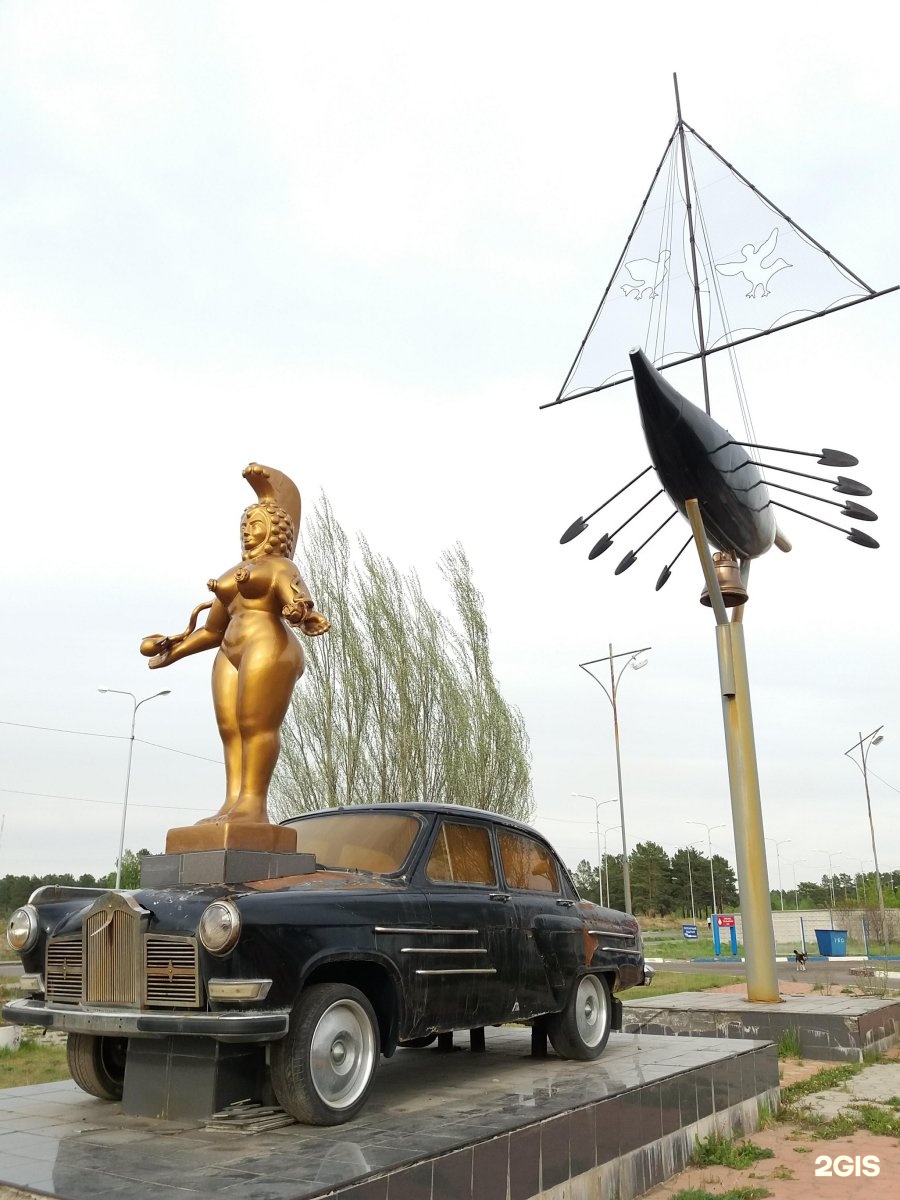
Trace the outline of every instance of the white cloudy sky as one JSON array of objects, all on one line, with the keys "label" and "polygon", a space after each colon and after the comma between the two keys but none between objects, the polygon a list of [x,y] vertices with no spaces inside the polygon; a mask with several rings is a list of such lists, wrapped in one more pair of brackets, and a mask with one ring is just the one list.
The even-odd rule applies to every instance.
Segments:
[{"label": "white cloudy sky", "polygon": [[[714,824],[713,849],[733,855],[712,616],[695,602],[702,582],[695,556],[686,553],[661,594],[652,585],[684,536],[671,526],[620,579],[611,571],[631,540],[589,564],[592,535],[560,548],[558,535],[647,462],[629,387],[540,413],[559,388],[675,121],[671,74],[678,70],[686,119],[824,244],[877,288],[899,282],[896,45],[874,3],[835,11],[765,3],[742,9],[704,2],[675,17],[672,5],[334,3],[29,3],[0,8],[0,311],[7,553],[2,600],[5,666],[0,677],[0,872],[108,871],[116,851],[131,703],[96,688],[173,693],[140,709],[138,737],[187,754],[136,744],[126,844],[161,850],[165,830],[217,808],[221,784],[207,655],[151,676],[136,649],[143,634],[180,629],[211,576],[236,559],[238,517],[250,494],[239,473],[249,459],[273,463],[296,478],[308,504],[324,488],[344,524],[426,579],[435,602],[444,602],[432,564],[458,538],[466,547],[487,602],[497,675],[531,731],[538,822],[572,863],[596,853],[592,802],[616,795],[611,710],[578,662],[650,644],[648,668],[625,677],[619,692],[628,842],[652,838],[673,850]],[[877,553],[784,513],[796,550],[755,564],[746,624],[767,835],[780,842],[784,882],[823,874],[830,853],[835,870],[854,871],[871,857],[861,776],[842,754],[858,736],[884,723],[885,742],[872,752],[872,800],[882,867],[900,867],[900,710],[897,697],[897,485],[895,448],[899,302],[896,295],[752,344],[740,358],[759,440],[810,449],[830,444],[859,454],[858,476],[875,486]],[[699,381],[686,367],[672,381],[695,397]],[[24,728],[28,725],[106,734],[93,738]]]}]

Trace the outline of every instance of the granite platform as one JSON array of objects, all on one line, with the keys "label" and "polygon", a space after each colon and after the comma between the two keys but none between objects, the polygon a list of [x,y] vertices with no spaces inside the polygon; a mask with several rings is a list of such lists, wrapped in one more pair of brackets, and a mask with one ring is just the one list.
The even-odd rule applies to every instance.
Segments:
[{"label": "granite platform", "polygon": [[900,1040],[900,1001],[891,998],[802,995],[787,995],[778,1003],[750,1002],[741,994],[710,992],[685,992],[647,998],[628,999],[623,1005],[623,1029],[631,1033],[772,1040],[777,1044],[785,1033],[795,1031],[799,1039],[800,1052],[803,1057],[826,1060],[860,1062],[866,1054],[886,1051]]},{"label": "granite platform", "polygon": [[201,1123],[171,1123],[125,1115],[121,1105],[92,1099],[69,1081],[0,1091],[0,1184],[67,1200],[206,1200],[215,1195],[236,1200],[499,1200],[629,1200],[684,1168],[696,1139],[713,1131],[747,1133],[757,1127],[760,1110],[778,1105],[778,1062],[771,1042],[613,1033],[602,1057],[591,1064],[530,1056],[530,1031],[507,1027],[486,1030],[486,1052],[401,1049],[381,1066],[368,1104],[357,1119],[343,1126],[320,1128],[293,1125],[252,1133],[212,1131]]}]

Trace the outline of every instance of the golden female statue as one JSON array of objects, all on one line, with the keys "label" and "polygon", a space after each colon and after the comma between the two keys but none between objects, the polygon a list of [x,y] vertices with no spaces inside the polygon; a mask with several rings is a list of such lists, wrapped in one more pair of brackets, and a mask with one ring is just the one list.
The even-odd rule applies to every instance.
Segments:
[{"label": "golden female statue", "polygon": [[[216,598],[195,608],[186,632],[172,636],[152,635],[143,640],[140,653],[151,657],[151,669],[165,667],[187,656],[217,647],[211,680],[215,714],[224,749],[226,776],[226,800],[218,813],[197,824],[217,826],[267,822],[267,792],[280,750],[280,729],[296,683],[305,668],[304,653],[293,629],[315,636],[327,632],[331,623],[315,609],[309,590],[292,559],[299,529],[301,506],[299,491],[287,475],[252,462],[243,472],[259,499],[244,511],[241,521],[242,561],[207,584]],[[205,625],[195,629],[198,612],[210,609]],[[217,840],[204,837],[183,848],[197,848]],[[169,851],[180,848],[166,843]]]}]

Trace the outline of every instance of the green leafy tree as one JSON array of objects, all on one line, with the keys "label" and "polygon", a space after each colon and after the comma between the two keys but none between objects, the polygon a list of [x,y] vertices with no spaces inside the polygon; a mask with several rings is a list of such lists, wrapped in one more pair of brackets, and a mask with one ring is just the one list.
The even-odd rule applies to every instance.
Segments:
[{"label": "green leafy tree", "polygon": [[604,879],[604,894],[605,898],[608,889],[609,898],[607,902],[609,907],[623,911],[625,906],[624,887],[624,876],[622,855],[606,854],[603,859]]},{"label": "green leafy tree", "polygon": [[[123,851],[119,886],[122,889],[130,890],[137,889],[140,885],[141,860],[151,853],[148,849],[143,848],[135,852],[127,849]],[[97,887],[115,888],[116,878],[116,873],[114,869],[106,876],[97,881]]]},{"label": "green leafy tree", "polygon": [[348,538],[324,497],[306,524],[304,572],[318,607],[331,619],[332,627],[327,635],[304,643],[308,663],[282,730],[282,751],[271,789],[271,810],[280,817],[340,804],[411,801],[445,802],[482,808],[529,820],[533,810],[528,739],[520,713],[503,699],[493,673],[483,598],[475,587],[469,562],[460,545],[445,553],[439,562],[456,612],[453,622],[429,603],[414,570],[405,574],[360,537],[356,562]]},{"label": "green leafy tree", "polygon": [[637,844],[629,856],[629,866],[633,907],[634,911],[640,913],[664,915],[671,911],[673,906],[673,890],[671,864],[669,857],[661,846],[649,841]]},{"label": "green leafy tree", "polygon": [[573,880],[581,898],[590,900],[596,903],[600,903],[600,885],[598,868],[591,865],[588,860],[581,860],[578,865],[572,873]]}]

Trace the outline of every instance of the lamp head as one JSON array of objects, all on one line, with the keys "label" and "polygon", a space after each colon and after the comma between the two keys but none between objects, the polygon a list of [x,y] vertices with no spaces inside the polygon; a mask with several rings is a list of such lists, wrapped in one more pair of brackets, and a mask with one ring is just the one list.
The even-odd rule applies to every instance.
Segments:
[{"label": "lamp head", "polygon": [[870,744],[874,746],[880,744],[884,739],[882,734],[878,734],[872,741]]}]

